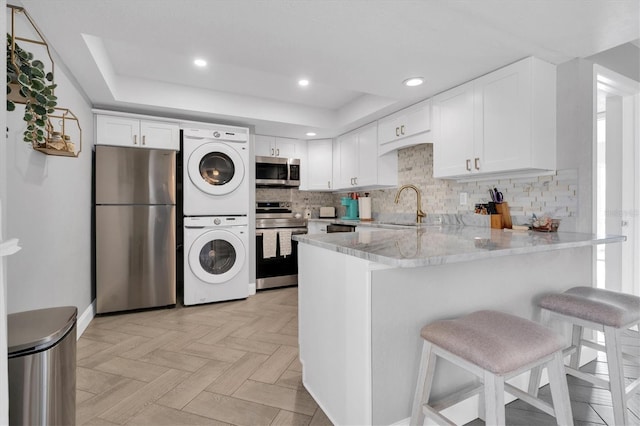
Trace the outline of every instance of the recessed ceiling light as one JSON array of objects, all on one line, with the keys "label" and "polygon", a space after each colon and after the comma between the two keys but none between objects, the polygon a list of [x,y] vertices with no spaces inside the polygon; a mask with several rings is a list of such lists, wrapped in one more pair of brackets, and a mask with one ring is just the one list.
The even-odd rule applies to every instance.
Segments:
[{"label": "recessed ceiling light", "polygon": [[199,67],[205,67],[207,64],[206,60],[199,58],[198,58],[194,60],[194,65],[195,65]]},{"label": "recessed ceiling light", "polygon": [[298,85],[302,87],[305,87],[309,85],[310,83],[308,79],[301,79],[298,81]]},{"label": "recessed ceiling light", "polygon": [[409,78],[403,81],[403,84],[410,87],[418,86],[424,83],[424,78],[420,77],[411,77],[413,78]]},{"label": "recessed ceiling light", "polygon": [[314,132],[308,132],[307,131],[306,136],[311,136],[309,137],[316,136],[316,133]]}]

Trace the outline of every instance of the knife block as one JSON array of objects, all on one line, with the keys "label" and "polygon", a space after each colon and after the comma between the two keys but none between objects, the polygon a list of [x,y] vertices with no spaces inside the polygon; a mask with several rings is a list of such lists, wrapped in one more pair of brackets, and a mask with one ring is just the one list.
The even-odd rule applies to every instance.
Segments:
[{"label": "knife block", "polygon": [[490,215],[490,220],[491,228],[496,229],[501,229],[503,228],[503,224],[502,215],[500,214],[494,214]]},{"label": "knife block", "polygon": [[[498,213],[502,219],[502,228],[506,228],[511,229],[512,227],[512,223],[509,206],[505,201],[501,203],[496,203],[496,209]],[[492,228],[494,228],[492,220]]]}]

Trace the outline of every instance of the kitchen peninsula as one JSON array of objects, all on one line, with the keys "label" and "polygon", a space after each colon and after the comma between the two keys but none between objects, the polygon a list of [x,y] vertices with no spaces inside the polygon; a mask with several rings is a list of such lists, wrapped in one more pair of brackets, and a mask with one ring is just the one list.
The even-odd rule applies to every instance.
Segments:
[{"label": "kitchen peninsula", "polygon": [[[427,225],[378,230],[374,232],[342,233],[294,236],[299,243],[299,341],[304,385],[332,421],[339,425],[385,425],[408,421],[419,362],[421,326],[434,320],[455,317],[482,309],[494,309],[533,319],[535,299],[546,293],[563,291],[571,287],[592,283],[592,245],[622,242],[625,237],[570,233],[511,232],[484,227],[464,226],[431,226]],[[470,384],[470,377],[459,370],[440,364],[434,385],[434,397]],[[475,406],[460,404],[450,408],[449,416],[456,422],[465,423],[477,417]]]}]

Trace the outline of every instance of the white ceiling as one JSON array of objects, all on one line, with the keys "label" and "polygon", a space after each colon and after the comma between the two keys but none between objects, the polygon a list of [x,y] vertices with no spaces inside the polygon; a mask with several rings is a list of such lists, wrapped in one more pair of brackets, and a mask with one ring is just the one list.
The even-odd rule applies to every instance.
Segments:
[{"label": "white ceiling", "polygon": [[[21,2],[96,107],[174,116],[184,118],[255,126],[257,133],[304,138],[305,131],[315,130],[320,138],[333,136],[531,54],[556,64],[578,57],[584,57],[640,38],[640,1],[634,0],[235,0],[25,0]],[[400,82],[411,76],[425,76],[426,84],[416,88],[405,88]],[[209,66],[198,70],[191,64],[195,56],[207,59]],[[301,89],[295,82],[303,76],[311,80],[311,86]]]}]

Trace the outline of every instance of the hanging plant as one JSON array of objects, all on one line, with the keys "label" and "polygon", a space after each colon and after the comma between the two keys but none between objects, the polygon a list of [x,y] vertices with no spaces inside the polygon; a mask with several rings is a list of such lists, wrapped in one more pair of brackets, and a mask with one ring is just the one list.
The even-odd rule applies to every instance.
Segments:
[{"label": "hanging plant", "polygon": [[24,121],[28,124],[24,134],[24,141],[37,146],[45,145],[48,122],[48,115],[54,113],[57,99],[54,94],[53,73],[45,71],[44,63],[34,58],[33,54],[23,49],[13,41],[11,35],[7,33],[7,111],[15,111],[15,103],[25,103]]}]

